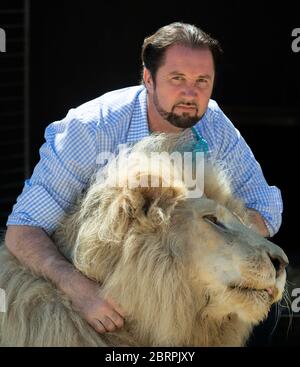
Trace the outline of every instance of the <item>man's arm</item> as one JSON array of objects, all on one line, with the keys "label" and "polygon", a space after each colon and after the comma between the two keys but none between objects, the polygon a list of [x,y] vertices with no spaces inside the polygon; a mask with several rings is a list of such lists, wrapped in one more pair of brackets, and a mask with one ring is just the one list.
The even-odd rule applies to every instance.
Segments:
[{"label": "man's arm", "polygon": [[98,332],[110,331],[123,325],[122,312],[113,300],[101,298],[99,285],[88,279],[75,269],[62,255],[49,237],[57,227],[59,221],[77,197],[86,187],[92,174],[95,170],[98,151],[97,119],[99,114],[98,108],[89,103],[77,109],[71,110],[63,120],[54,122],[48,126],[45,132],[45,142],[40,150],[40,161],[36,166],[30,179],[26,180],[24,188],[7,221],[6,245],[9,250],[20,262],[37,273],[47,278],[70,299],[75,310]]},{"label": "man's arm", "polygon": [[270,234],[268,229],[262,216],[257,211],[252,209],[248,209],[247,211],[248,213],[249,219],[251,223],[251,229],[252,229],[264,237],[270,237]]},{"label": "man's arm", "polygon": [[75,269],[72,264],[68,262],[58,250],[55,245],[42,228],[26,226],[18,226],[10,225],[7,230],[5,239],[5,243],[9,251],[23,264],[31,269],[36,273],[41,275],[53,282],[55,286],[63,292],[71,300],[73,308],[97,331],[101,333],[108,331],[112,331],[123,326],[123,321],[124,313],[116,303],[111,299],[105,299],[101,298],[99,285],[86,277]]},{"label": "man's arm", "polygon": [[251,150],[239,132],[219,107],[214,106],[214,112],[211,116],[214,133],[213,134],[214,138],[211,144],[214,148],[215,159],[222,163],[223,168],[230,178],[234,195],[242,200],[247,208],[255,211],[252,213],[252,220],[257,229],[262,235],[266,235],[272,237],[279,229],[281,224],[283,205],[280,190],[275,186],[268,185],[261,168],[259,164],[256,160]]}]

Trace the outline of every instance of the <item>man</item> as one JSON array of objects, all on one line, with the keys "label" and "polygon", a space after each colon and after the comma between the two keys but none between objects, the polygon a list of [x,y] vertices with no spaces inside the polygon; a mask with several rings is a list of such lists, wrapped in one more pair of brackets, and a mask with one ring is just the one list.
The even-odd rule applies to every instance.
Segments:
[{"label": "man", "polygon": [[210,100],[214,84],[216,59],[220,49],[218,42],[193,25],[174,23],[160,29],[153,35],[145,39],[142,50],[143,72],[143,85],[111,92],[70,111],[64,119],[48,126],[45,134],[46,142],[40,150],[41,158],[30,179],[25,181],[25,186],[7,222],[6,246],[23,263],[34,271],[47,277],[72,301],[72,305],[91,326],[101,333],[122,327],[125,315],[116,300],[104,299],[99,296],[99,285],[86,278],[73,267],[58,251],[50,238],[59,220],[81,192],[87,187],[89,180],[95,171],[102,167],[97,160],[101,152],[115,152],[119,144],[130,143],[141,139],[151,132],[180,132],[187,128],[194,126],[199,135],[206,139],[210,152],[221,161],[232,176],[235,194],[243,199],[251,214],[254,228],[264,236],[273,236],[281,224],[282,203],[279,189],[268,186],[260,168],[248,146],[229,120],[214,101]]}]

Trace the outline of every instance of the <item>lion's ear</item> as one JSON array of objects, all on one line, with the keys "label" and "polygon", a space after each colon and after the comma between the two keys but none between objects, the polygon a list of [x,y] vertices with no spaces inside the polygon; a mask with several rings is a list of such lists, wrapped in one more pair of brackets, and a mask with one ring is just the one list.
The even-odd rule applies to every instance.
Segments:
[{"label": "lion's ear", "polygon": [[172,211],[179,201],[182,201],[186,196],[186,188],[181,181],[175,182],[174,180],[168,182],[161,176],[148,175],[144,174],[140,181],[142,185],[134,189],[135,192],[139,194],[139,196],[142,200],[142,210],[146,217],[154,223],[156,224],[160,224],[168,220]]}]

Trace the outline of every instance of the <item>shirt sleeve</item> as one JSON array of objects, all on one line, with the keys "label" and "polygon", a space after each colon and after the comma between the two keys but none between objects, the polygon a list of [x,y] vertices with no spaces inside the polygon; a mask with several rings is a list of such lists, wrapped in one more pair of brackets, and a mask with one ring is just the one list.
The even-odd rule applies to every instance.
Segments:
[{"label": "shirt sleeve", "polygon": [[234,196],[235,195],[245,202],[246,207],[254,209],[260,213],[264,219],[267,227],[271,236],[275,235],[279,229],[282,221],[282,215],[283,207],[281,193],[277,187],[273,186],[269,186],[263,174],[261,167],[255,158],[251,150],[238,130],[234,126],[218,106],[216,111],[215,128],[215,133],[218,145],[217,152],[217,160],[221,162],[225,167],[231,178]]},{"label": "shirt sleeve", "polygon": [[40,160],[36,166],[30,179],[26,180],[22,192],[13,208],[12,212],[8,218],[7,225],[25,225],[42,227],[51,235],[68,208],[73,204],[76,196],[84,190],[95,169],[96,165],[97,150],[96,145],[97,139],[96,135],[97,131],[95,122],[87,122],[76,116],[76,110],[71,109],[63,120],[52,123],[45,130],[45,142],[40,149]]}]

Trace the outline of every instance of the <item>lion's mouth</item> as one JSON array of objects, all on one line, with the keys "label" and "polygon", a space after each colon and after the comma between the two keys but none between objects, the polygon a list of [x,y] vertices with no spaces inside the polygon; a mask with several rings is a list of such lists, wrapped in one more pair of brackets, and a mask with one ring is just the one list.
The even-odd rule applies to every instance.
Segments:
[{"label": "lion's mouth", "polygon": [[234,285],[234,284],[229,286],[229,289],[232,290],[242,293],[246,294],[244,295],[249,295],[254,293],[256,294],[267,295],[271,298],[274,298],[275,293],[275,288],[273,287],[259,288],[255,288],[248,286],[238,285]]}]

